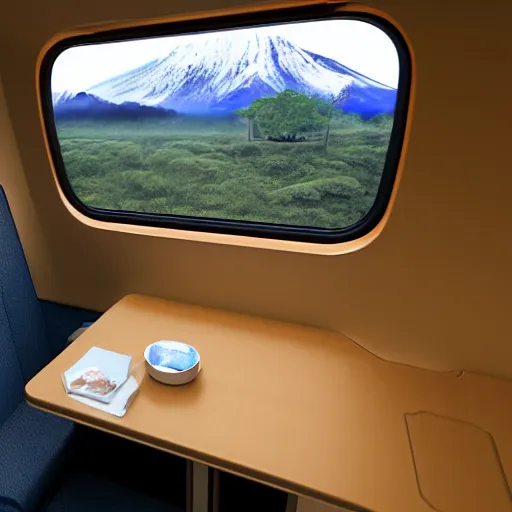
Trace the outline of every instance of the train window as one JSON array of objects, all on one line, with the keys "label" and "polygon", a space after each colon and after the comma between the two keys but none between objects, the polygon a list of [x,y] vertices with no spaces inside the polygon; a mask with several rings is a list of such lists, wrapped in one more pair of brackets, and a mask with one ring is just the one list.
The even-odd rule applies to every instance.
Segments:
[{"label": "train window", "polygon": [[214,23],[186,22],[98,33],[61,40],[46,53],[41,69],[40,86],[46,130],[60,186],[71,203],[88,216],[107,221],[319,243],[335,243],[360,237],[370,231],[383,216],[391,193],[401,151],[409,91],[409,64],[406,46],[391,25],[369,15],[311,13],[298,9],[291,20],[290,10],[265,25],[248,16],[219,19],[217,31]]}]

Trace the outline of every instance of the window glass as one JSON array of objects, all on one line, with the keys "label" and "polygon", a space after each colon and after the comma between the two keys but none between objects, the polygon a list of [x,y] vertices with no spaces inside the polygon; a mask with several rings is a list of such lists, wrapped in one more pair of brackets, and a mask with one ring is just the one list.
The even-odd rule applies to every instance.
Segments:
[{"label": "window glass", "polygon": [[375,24],[351,19],[331,19],[182,35],[83,44],[67,47],[57,55],[51,68],[51,110],[64,174],[77,201],[92,210],[184,217],[188,218],[238,222],[242,228],[256,222],[273,226],[277,231],[288,226],[334,231],[354,225],[366,216],[375,203],[391,148],[390,141],[396,121],[397,104],[400,63],[397,48],[389,35]]}]

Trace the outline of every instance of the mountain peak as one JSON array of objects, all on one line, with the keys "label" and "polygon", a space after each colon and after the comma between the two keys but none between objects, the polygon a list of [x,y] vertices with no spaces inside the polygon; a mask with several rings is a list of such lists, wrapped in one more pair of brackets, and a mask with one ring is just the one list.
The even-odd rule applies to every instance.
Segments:
[{"label": "mountain peak", "polygon": [[[396,91],[366,77],[335,61],[305,50],[279,35],[263,34],[251,29],[186,36],[184,42],[171,50],[166,56],[148,63],[138,68],[91,87],[87,92],[113,103],[135,102],[141,105],[158,106],[186,113],[200,113],[229,112],[248,105],[261,97],[272,96],[286,89],[290,89],[312,96],[324,97],[339,93],[350,85],[354,111],[388,112],[393,110],[396,97]],[[343,108],[350,107],[350,100]]]}]

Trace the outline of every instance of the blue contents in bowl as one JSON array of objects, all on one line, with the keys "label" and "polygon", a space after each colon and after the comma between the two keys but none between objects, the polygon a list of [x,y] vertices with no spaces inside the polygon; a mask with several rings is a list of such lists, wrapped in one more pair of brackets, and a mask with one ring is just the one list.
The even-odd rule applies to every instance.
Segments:
[{"label": "blue contents in bowl", "polygon": [[196,350],[189,346],[184,344],[178,349],[166,347],[158,344],[155,344],[150,347],[148,357],[149,362],[154,366],[159,366],[172,369],[179,371],[183,371],[193,367],[198,361],[198,354]]}]

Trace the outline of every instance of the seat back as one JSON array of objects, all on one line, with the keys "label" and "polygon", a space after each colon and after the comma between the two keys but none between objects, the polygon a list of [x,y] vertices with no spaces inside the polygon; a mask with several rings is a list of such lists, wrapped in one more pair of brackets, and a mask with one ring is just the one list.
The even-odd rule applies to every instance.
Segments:
[{"label": "seat back", "polygon": [[[41,308],[34,287],[22,247],[3,188],[0,185],[0,287],[1,291],[0,302],[0,372],[5,371],[5,364],[12,364],[20,369],[22,380],[21,387],[23,396],[24,383],[29,380],[50,361],[51,355],[45,323]],[[1,387],[3,396],[12,392],[10,387]],[[16,372],[13,368],[13,380]],[[0,423],[2,418],[0,406]]]},{"label": "seat back", "polygon": [[0,282],[0,389],[2,390],[0,402],[0,425],[1,427],[23,399],[24,393],[24,380],[19,361],[15,348],[10,329],[3,298],[3,288]]}]

